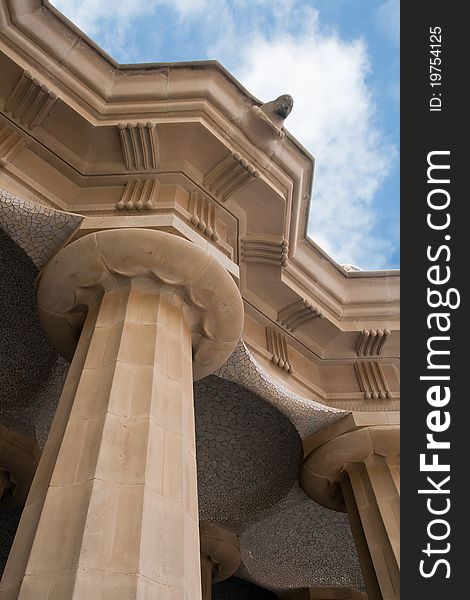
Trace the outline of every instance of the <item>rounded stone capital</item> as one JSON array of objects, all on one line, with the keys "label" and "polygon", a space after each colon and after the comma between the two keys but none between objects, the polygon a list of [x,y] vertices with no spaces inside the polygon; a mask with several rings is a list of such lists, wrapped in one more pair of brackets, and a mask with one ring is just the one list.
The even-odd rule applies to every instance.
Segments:
[{"label": "rounded stone capital", "polygon": [[313,499],[324,506],[336,510],[345,510],[339,488],[340,479],[353,463],[363,463],[373,456],[394,457],[400,455],[400,426],[389,425],[391,426],[371,426],[359,428],[330,440],[313,451],[305,458],[300,475],[300,483],[305,492]]},{"label": "rounded stone capital", "polygon": [[213,523],[206,521],[201,521],[199,525],[200,537],[200,545],[201,557],[209,559],[212,566],[212,581],[215,583],[222,581],[230,577],[238,570],[241,560],[238,537],[231,532]]},{"label": "rounded stone capital", "polygon": [[177,303],[182,301],[189,318],[192,334],[194,379],[205,377],[222,365],[232,352],[241,336],[243,324],[243,304],[238,288],[229,274],[208,252],[181,238],[161,231],[129,228],[103,231],[86,235],[60,250],[44,269],[40,278],[37,292],[39,313],[44,329],[60,354],[69,359],[73,356],[88,307],[99,299],[104,292],[133,283],[146,286],[151,290],[166,290]]}]

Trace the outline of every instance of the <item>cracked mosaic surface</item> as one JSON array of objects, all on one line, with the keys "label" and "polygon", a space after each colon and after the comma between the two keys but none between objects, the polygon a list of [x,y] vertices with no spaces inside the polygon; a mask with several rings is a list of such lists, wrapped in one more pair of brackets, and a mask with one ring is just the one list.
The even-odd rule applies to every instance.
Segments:
[{"label": "cracked mosaic surface", "polygon": [[241,340],[232,355],[226,362],[215,374],[224,379],[239,384],[263,398],[269,402],[290,419],[303,439],[347,415],[348,411],[333,408],[303,397],[291,391],[269,374],[259,365]]},{"label": "cracked mosaic surface", "polygon": [[301,441],[292,423],[274,407],[251,392],[237,385],[214,376],[210,376],[194,384],[199,502],[200,519],[217,521],[245,519],[273,505],[288,492],[296,479],[301,455]]},{"label": "cracked mosaic surface", "polygon": [[0,225],[9,235],[28,255],[38,268],[42,267],[72,234],[82,221],[83,217],[49,208],[35,202],[21,198],[0,187]]},{"label": "cracked mosaic surface", "polygon": [[269,511],[248,523],[240,524],[232,524],[231,528],[239,533],[242,564],[236,575],[266,588],[279,592],[301,587],[330,586],[364,588],[364,584],[358,558],[347,515],[324,508],[311,500],[296,484],[285,498]]},{"label": "cracked mosaic surface", "polygon": [[0,362],[3,375],[0,386],[0,418],[5,424],[25,434],[33,434],[37,407],[35,400],[39,387],[45,383],[58,356],[42,332],[36,310],[36,300],[33,285],[38,272],[31,260],[0,227],[0,313],[2,317],[0,321]]}]

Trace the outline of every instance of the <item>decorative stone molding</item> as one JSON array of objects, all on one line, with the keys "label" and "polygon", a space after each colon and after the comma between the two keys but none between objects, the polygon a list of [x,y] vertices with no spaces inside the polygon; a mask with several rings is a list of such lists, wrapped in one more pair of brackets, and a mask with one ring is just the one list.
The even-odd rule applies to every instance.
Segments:
[{"label": "decorative stone molding", "polygon": [[356,345],[356,353],[358,357],[379,356],[382,354],[384,346],[388,338],[391,334],[390,330],[386,329],[382,330],[378,329],[372,329],[368,330],[364,329],[359,333]]},{"label": "decorative stone molding", "polygon": [[160,184],[158,180],[152,179],[146,179],[144,180],[137,180],[129,181],[126,185],[121,199],[117,202],[116,207],[119,210],[150,210],[154,208],[155,201],[158,195]]},{"label": "decorative stone molding", "polygon": [[72,243],[55,256],[42,273],[38,290],[39,314],[46,332],[55,345],[60,354],[69,359],[73,356],[79,333],[84,321],[84,307],[98,294],[121,285],[123,280],[130,278],[146,279],[149,283],[174,289],[175,297],[179,296],[191,314],[194,378],[199,379],[213,372],[229,357],[240,337],[243,324],[243,307],[238,289],[230,276],[215,258],[193,244],[178,237],[160,231],[130,228],[121,230],[109,230],[87,235]]},{"label": "decorative stone molding", "polygon": [[24,71],[7,100],[5,107],[5,112],[11,114],[12,117],[30,130],[41,125],[52,109],[57,99],[57,95],[52,92],[43,84],[35,78],[28,71]]},{"label": "decorative stone molding", "polygon": [[391,398],[391,393],[381,364],[377,361],[359,361],[354,364],[355,372],[361,389],[364,393],[364,398],[367,399],[387,399]]},{"label": "decorative stone molding", "polygon": [[282,326],[294,332],[302,325],[307,322],[317,318],[323,319],[324,317],[323,313],[308,300],[304,299],[305,300],[299,300],[287,306],[278,313],[277,320]]},{"label": "decorative stone molding", "polygon": [[25,141],[22,135],[5,126],[0,125],[0,167],[4,166],[14,160],[14,159],[25,146]]},{"label": "decorative stone molding", "polygon": [[212,596],[211,592],[213,583],[217,583],[229,578],[238,570],[241,560],[238,536],[216,524],[208,521],[201,521],[199,525],[201,561],[202,600],[210,600]]},{"label": "decorative stone molding", "polygon": [[216,229],[217,228],[215,207],[206,199],[204,195],[197,191],[193,191],[190,195],[189,202],[189,211],[191,214],[191,223],[197,227],[205,236],[215,242],[219,240],[219,234]]},{"label": "decorative stone molding", "polygon": [[242,189],[260,175],[259,171],[249,161],[242,157],[239,152],[233,152],[213,167],[206,175],[204,179],[203,185],[218,197],[222,202],[226,202],[231,196]]},{"label": "decorative stone molding", "polygon": [[138,122],[136,123],[120,123],[117,127],[121,142],[123,156],[127,171],[138,170],[157,170],[159,163],[159,150],[156,124],[151,122]]},{"label": "decorative stone molding", "polygon": [[275,241],[264,238],[250,236],[245,238],[241,242],[241,257],[243,262],[248,263],[258,263],[280,265],[283,267],[287,266],[288,252],[288,242],[285,238],[281,241]]},{"label": "decorative stone molding", "polygon": [[268,351],[272,353],[271,362],[280,368],[291,374],[294,372],[289,362],[287,342],[285,336],[276,329],[272,327],[266,327],[266,339]]}]

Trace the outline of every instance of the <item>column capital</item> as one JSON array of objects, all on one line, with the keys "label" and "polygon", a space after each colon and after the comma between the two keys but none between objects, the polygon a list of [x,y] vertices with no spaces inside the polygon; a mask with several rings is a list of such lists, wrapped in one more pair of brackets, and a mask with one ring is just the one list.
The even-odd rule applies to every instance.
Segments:
[{"label": "column capital", "polygon": [[243,304],[237,286],[227,272],[208,252],[177,236],[157,230],[129,228],[125,229],[101,231],[84,236],[59,251],[42,272],[38,286],[38,300],[39,314],[46,333],[62,355],[70,360],[73,355],[88,307],[100,298],[104,291],[133,284],[167,291],[171,296],[171,302],[183,306],[191,327],[192,336],[194,380],[199,379],[213,372],[229,357],[240,337],[243,325]]},{"label": "column capital", "polygon": [[360,427],[332,438],[316,448],[306,456],[301,470],[300,479],[301,485],[308,495],[322,505],[335,510],[345,510],[344,503],[340,489],[341,478],[355,463],[366,463],[379,457],[383,457],[390,460],[400,457],[400,425],[372,425],[370,426]]},{"label": "column capital", "polygon": [[240,565],[241,559],[238,537],[233,533],[213,523],[206,521],[201,521],[199,525],[201,559],[209,559],[212,569],[212,582],[216,583],[226,579],[233,575],[238,569]]}]

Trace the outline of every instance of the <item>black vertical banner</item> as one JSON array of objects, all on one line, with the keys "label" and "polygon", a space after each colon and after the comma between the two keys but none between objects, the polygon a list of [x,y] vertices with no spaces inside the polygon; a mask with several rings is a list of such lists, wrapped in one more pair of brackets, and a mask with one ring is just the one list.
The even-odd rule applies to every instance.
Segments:
[{"label": "black vertical banner", "polygon": [[470,321],[468,315],[468,283],[470,272],[469,192],[465,184],[470,175],[469,152],[466,141],[470,134],[466,93],[469,68],[466,49],[468,36],[463,3],[429,0],[425,2],[401,2],[401,187],[402,251],[401,268],[402,362],[401,407],[402,484],[401,503],[402,522],[401,598],[407,600],[424,599],[428,600],[466,597],[470,567],[468,560],[467,539],[470,534],[470,523],[466,484],[470,479],[470,400],[465,379],[470,376]]}]

